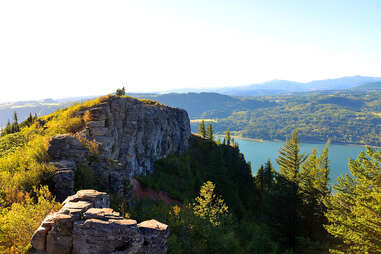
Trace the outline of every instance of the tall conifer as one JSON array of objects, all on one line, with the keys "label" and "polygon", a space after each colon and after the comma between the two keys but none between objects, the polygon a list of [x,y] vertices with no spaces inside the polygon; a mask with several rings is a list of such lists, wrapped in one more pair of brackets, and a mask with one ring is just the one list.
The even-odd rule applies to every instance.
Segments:
[{"label": "tall conifer", "polygon": [[199,135],[203,138],[206,138],[206,136],[205,121],[203,120],[202,120],[199,125],[198,131]]},{"label": "tall conifer", "polygon": [[225,133],[225,137],[226,145],[230,145],[231,143],[231,137],[230,130],[228,127]]},{"label": "tall conifer", "polygon": [[297,231],[299,220],[298,208],[299,200],[298,190],[299,174],[300,167],[305,159],[305,155],[300,153],[298,141],[298,135],[296,129],[292,134],[290,139],[287,140],[285,145],[280,149],[278,158],[276,160],[280,167],[280,172],[277,180],[282,190],[284,191],[283,195],[284,195],[283,199],[287,205],[283,207],[284,211],[284,220],[283,222],[285,231],[288,241],[288,246],[295,251],[296,247],[296,241]]},{"label": "tall conifer", "polygon": [[214,133],[212,124],[209,124],[206,132],[206,138],[210,140],[214,140]]},{"label": "tall conifer", "polygon": [[297,131],[293,131],[291,138],[287,140],[285,146],[280,149],[278,158],[276,160],[280,167],[280,174],[284,177],[289,181],[296,183],[298,182],[299,171],[301,165],[305,159],[305,153],[301,154],[300,152],[298,140],[298,135]]}]

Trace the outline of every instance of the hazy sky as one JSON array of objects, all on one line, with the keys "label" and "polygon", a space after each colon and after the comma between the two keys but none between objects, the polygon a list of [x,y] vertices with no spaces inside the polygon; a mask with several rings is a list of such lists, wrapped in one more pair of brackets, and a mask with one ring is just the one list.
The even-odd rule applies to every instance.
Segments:
[{"label": "hazy sky", "polygon": [[196,0],[153,0],[119,1],[113,0],[101,1],[9,0],[0,0],[0,101],[5,101],[107,94],[126,84],[127,91],[140,92],[159,91],[187,87],[197,88],[249,84],[274,79],[285,79],[297,81],[305,81],[353,75],[381,76],[381,1],[352,0],[308,0],[293,1],[283,0],[274,1],[234,0],[230,1]]}]

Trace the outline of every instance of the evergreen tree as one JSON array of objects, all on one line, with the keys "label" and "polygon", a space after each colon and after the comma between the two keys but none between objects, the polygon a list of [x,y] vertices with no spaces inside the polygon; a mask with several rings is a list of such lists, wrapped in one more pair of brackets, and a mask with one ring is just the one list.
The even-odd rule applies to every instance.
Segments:
[{"label": "evergreen tree", "polygon": [[1,134],[4,136],[8,134],[12,133],[12,127],[10,122],[8,118],[8,121],[6,125],[6,128],[5,128],[3,133]]},{"label": "evergreen tree", "polygon": [[300,167],[305,159],[305,155],[300,153],[297,130],[291,134],[291,138],[287,140],[285,145],[280,149],[278,158],[276,160],[280,167],[280,172],[277,180],[279,186],[283,192],[284,211],[283,225],[284,227],[286,236],[288,240],[288,246],[295,251],[296,247],[296,240],[299,217],[298,211],[299,197],[298,193],[299,173]]},{"label": "evergreen tree", "polygon": [[278,158],[276,160],[280,167],[280,174],[284,177],[291,182],[298,183],[299,170],[301,165],[305,159],[305,154],[300,154],[298,139],[298,134],[296,130],[291,134],[291,138],[287,140],[285,146],[280,149]]},{"label": "evergreen tree", "polygon": [[226,145],[230,145],[231,143],[231,138],[230,129],[228,128],[225,133],[225,138],[224,139],[226,143]]},{"label": "evergreen tree", "polygon": [[214,140],[214,137],[213,128],[212,124],[209,124],[206,132],[206,138],[210,140]]},{"label": "evergreen tree", "polygon": [[328,185],[330,178],[329,180],[329,175],[330,171],[329,166],[328,153],[330,141],[328,140],[323,151],[319,157],[318,158],[319,167],[321,176],[320,179],[320,184],[319,189],[325,197],[330,191]]},{"label": "evergreen tree", "polygon": [[381,253],[381,151],[375,151],[368,147],[366,153],[361,152],[356,160],[349,159],[349,168],[351,175],[341,176],[334,187],[335,193],[326,197],[324,202],[328,209],[325,215],[328,219],[329,223],[326,227],[327,231],[341,242],[331,251],[334,253],[368,253],[370,254]]},{"label": "evergreen tree", "polygon": [[14,122],[14,123],[18,124],[18,119],[17,112],[14,112],[13,118]]},{"label": "evergreen tree", "polygon": [[255,178],[256,185],[257,187],[260,191],[262,194],[264,191],[264,187],[265,183],[264,185],[265,180],[264,179],[264,167],[262,164],[261,166],[258,170]]},{"label": "evergreen tree", "polygon": [[203,120],[202,120],[199,125],[198,131],[199,135],[203,138],[206,138],[206,136],[205,121]]},{"label": "evergreen tree", "polygon": [[301,197],[302,203],[302,207],[299,207],[302,215],[301,221],[303,225],[303,235],[307,236],[311,239],[318,240],[324,233],[323,223],[324,217],[323,210],[321,200],[322,202],[322,193],[320,190],[320,183],[323,176],[322,172],[319,167],[319,162],[316,149],[313,149],[312,153],[310,154],[301,166],[301,169],[299,183],[299,192]]},{"label": "evergreen tree", "polygon": [[274,179],[276,175],[276,172],[273,167],[270,159],[268,159],[264,167],[263,175],[264,183],[264,189],[265,187],[266,191],[271,192],[272,187],[274,183]]},{"label": "evergreen tree", "polygon": [[15,111],[13,116],[14,120],[12,124],[12,129],[11,133],[14,133],[20,131],[20,128],[18,122],[18,117],[16,112]]}]

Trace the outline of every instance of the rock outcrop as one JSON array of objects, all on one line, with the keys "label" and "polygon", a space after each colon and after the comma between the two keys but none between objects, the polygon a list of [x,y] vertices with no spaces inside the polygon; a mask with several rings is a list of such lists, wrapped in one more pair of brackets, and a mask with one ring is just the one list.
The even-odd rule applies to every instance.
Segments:
[{"label": "rock outcrop", "polygon": [[33,248],[32,253],[65,254],[73,253],[74,254],[161,254],[167,252],[166,242],[169,232],[167,225],[161,223],[155,220],[145,221],[139,224],[135,220],[127,219],[120,217],[119,213],[115,212],[109,207],[110,203],[109,197],[106,193],[93,190],[81,190],[75,195],[68,197],[63,203],[64,206],[57,212],[46,217],[31,239],[31,244]]},{"label": "rock outcrop", "polygon": [[[73,181],[79,164],[92,169],[97,179],[101,179],[108,191],[124,194],[131,178],[137,175],[142,175],[153,171],[153,166],[156,161],[170,154],[176,154],[184,152],[188,147],[188,140],[191,134],[189,119],[187,111],[158,104],[143,102],[133,98],[111,96],[95,106],[78,111],[77,115],[85,120],[85,127],[74,135],[57,135],[50,142],[48,153],[57,169],[56,175],[54,177],[57,200],[61,201],[73,192]],[[98,160],[91,159],[91,150],[96,150]]]}]

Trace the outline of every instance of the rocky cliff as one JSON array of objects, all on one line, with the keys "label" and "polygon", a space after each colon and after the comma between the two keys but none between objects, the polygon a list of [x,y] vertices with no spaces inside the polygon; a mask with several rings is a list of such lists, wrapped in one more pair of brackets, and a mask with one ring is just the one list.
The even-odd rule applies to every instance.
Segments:
[{"label": "rocky cliff", "polygon": [[78,168],[87,168],[91,170],[100,185],[99,189],[120,193],[124,195],[129,191],[125,189],[129,184],[131,178],[136,175],[140,175],[152,172],[155,161],[171,154],[184,152],[188,147],[188,140],[191,133],[188,114],[182,109],[173,108],[149,101],[141,101],[133,98],[112,96],[89,108],[82,109],[75,114],[83,120],[84,124],[82,129],[73,135],[68,134],[55,136],[50,142],[48,152],[51,159],[51,164],[57,168],[54,178],[57,200],[62,201],[69,195],[73,194],[76,174]]},{"label": "rocky cliff", "polygon": [[33,248],[29,253],[48,254],[69,254],[67,253],[79,254],[163,254],[167,252],[166,242],[169,233],[167,225],[154,220],[145,221],[139,224],[135,220],[127,219],[120,217],[118,213],[109,208],[110,202],[109,196],[106,193],[93,190],[83,190],[74,195],[68,197],[63,203],[63,207],[57,212],[46,217],[31,239],[31,244]]}]

